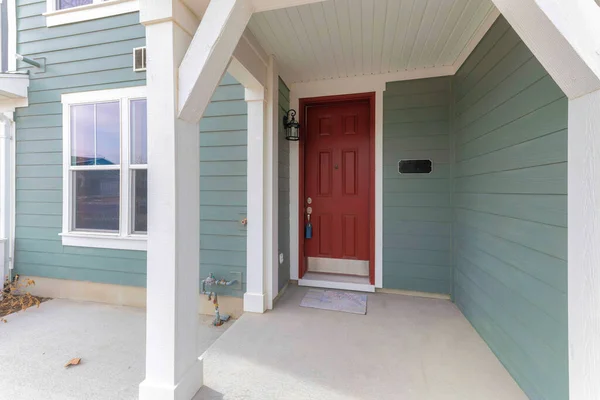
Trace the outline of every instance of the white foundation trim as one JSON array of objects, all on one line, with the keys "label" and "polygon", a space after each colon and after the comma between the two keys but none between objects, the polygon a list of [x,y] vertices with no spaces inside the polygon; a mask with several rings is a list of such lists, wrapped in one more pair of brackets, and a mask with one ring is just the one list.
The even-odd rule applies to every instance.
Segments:
[{"label": "white foundation trim", "polygon": [[398,295],[427,298],[436,299],[446,300],[451,301],[451,296],[447,294],[440,294],[423,292],[415,291],[402,290],[392,289],[379,289],[380,288],[376,289],[377,294],[378,293]]},{"label": "white foundation trim", "polygon": [[47,0],[47,12],[43,14],[46,18],[46,23],[48,27],[56,26],[91,20],[128,13],[139,11],[139,5],[138,0],[109,0],[107,1],[95,0],[93,4],[80,6],[59,10],[56,9],[57,0]]},{"label": "white foundation trim", "polygon": [[[77,301],[82,301],[132,307],[145,308],[147,299],[147,288],[133,286],[61,279],[31,276],[21,276],[22,280],[32,279],[36,284],[27,290],[35,295],[43,297],[66,299]],[[230,315],[234,318],[239,318],[243,313],[243,299],[239,297],[225,296],[218,296],[220,311]],[[208,300],[206,295],[199,294],[198,301],[198,313],[205,315],[214,315],[214,304]]]},{"label": "white foundation trim", "polygon": [[375,286],[368,284],[363,284],[347,282],[338,282],[330,280],[303,279],[302,279],[298,279],[298,285],[301,286],[321,288],[332,289],[345,290],[365,292],[375,292]]}]

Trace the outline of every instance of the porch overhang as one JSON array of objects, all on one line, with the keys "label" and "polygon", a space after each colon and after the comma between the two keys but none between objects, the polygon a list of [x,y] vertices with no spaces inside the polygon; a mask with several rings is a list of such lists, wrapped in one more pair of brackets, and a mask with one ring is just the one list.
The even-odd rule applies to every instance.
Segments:
[{"label": "porch overhang", "polygon": [[15,108],[20,107],[25,107],[29,104],[27,100],[29,83],[29,77],[27,74],[19,73],[0,73],[0,112],[9,112],[14,111]]}]

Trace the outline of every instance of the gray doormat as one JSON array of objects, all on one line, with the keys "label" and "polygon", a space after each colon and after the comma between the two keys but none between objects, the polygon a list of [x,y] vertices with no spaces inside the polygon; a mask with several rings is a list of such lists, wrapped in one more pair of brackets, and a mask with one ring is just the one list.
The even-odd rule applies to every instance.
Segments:
[{"label": "gray doormat", "polygon": [[309,289],[300,304],[301,307],[314,308],[326,310],[346,312],[349,313],[366,315],[367,306],[367,294],[362,294],[330,290],[314,289]]}]

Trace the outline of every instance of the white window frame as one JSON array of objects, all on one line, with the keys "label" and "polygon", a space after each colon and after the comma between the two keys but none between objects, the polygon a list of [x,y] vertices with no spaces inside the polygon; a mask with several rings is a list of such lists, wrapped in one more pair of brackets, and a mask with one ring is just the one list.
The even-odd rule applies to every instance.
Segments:
[{"label": "white window frame", "polygon": [[58,9],[57,4],[58,0],[46,0],[47,6],[47,12],[43,14],[46,18],[46,25],[50,27],[97,19],[122,14],[139,11],[139,0],[93,0],[92,4],[74,7],[66,9]]},{"label": "white window frame", "polygon": [[[147,234],[133,233],[133,210],[132,197],[133,187],[130,183],[133,170],[146,169],[148,164],[130,165],[130,143],[131,139],[130,126],[130,101],[146,98],[146,86],[65,94],[61,96],[63,115],[63,205],[62,228],[61,236],[63,245],[68,246],[136,250],[144,251],[147,247]],[[120,193],[119,233],[73,230],[73,217],[74,203],[71,158],[71,105],[90,104],[112,101],[120,101],[121,128]]]}]

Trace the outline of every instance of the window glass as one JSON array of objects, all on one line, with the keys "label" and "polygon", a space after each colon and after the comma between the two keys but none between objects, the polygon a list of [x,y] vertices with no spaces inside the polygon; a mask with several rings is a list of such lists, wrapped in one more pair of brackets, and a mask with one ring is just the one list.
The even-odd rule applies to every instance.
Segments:
[{"label": "window glass", "polygon": [[147,164],[147,115],[146,100],[143,99],[131,101],[130,111],[131,110],[130,121],[131,141],[130,139],[131,155],[131,164]]},{"label": "window glass", "polygon": [[71,107],[71,130],[72,140],[71,165],[95,165],[95,147],[94,138],[95,134],[94,119],[94,104],[87,105],[75,105]]},{"label": "window glass", "polygon": [[73,184],[75,201],[74,208],[74,230],[86,230],[119,231],[119,223],[120,185],[120,170],[81,170],[73,172],[74,180]]},{"label": "window glass", "polygon": [[72,136],[71,165],[120,165],[120,109],[119,102],[93,104],[75,105],[71,107],[71,124]]},{"label": "window glass", "polygon": [[85,5],[92,4],[94,0],[58,0],[57,7],[59,9],[66,9],[80,6]]},{"label": "window glass", "polygon": [[133,170],[132,176],[133,186],[133,231],[136,233],[143,233],[147,232],[147,170],[143,169],[138,170]]},{"label": "window glass", "polygon": [[113,102],[109,103],[100,103],[96,105],[96,165],[115,165],[120,164],[120,109],[119,102]]}]

